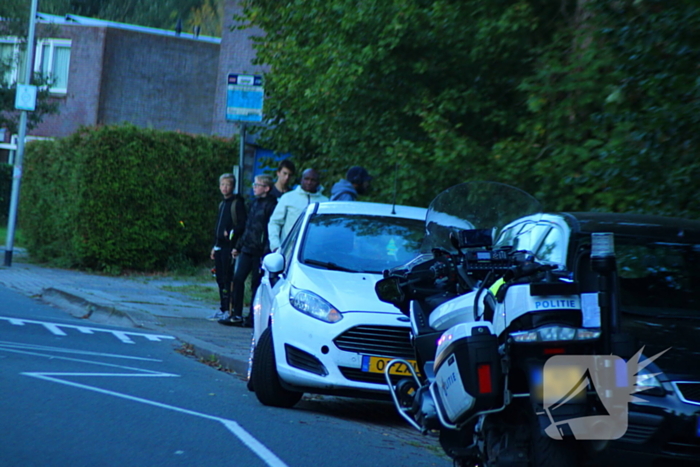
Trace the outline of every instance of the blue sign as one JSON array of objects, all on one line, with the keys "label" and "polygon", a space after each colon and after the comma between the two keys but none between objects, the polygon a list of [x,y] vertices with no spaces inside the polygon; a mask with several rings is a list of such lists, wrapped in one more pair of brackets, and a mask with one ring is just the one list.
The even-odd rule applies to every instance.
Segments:
[{"label": "blue sign", "polygon": [[258,75],[234,74],[228,74],[227,91],[226,119],[230,121],[251,122],[262,122],[263,114],[264,90],[262,83],[262,76]]}]

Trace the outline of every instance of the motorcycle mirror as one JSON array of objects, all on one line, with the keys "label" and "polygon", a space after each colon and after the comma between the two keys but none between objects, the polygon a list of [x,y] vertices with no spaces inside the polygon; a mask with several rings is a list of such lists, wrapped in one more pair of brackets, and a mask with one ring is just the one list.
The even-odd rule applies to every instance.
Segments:
[{"label": "motorcycle mirror", "polygon": [[405,301],[405,295],[401,289],[399,279],[394,277],[390,277],[379,280],[375,285],[375,291],[379,299],[384,302],[392,304],[398,307]]}]

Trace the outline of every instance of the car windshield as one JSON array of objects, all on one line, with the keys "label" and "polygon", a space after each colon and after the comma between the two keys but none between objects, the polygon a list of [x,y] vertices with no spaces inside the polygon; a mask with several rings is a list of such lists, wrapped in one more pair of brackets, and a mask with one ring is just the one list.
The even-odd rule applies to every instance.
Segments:
[{"label": "car windshield", "polygon": [[302,263],[315,267],[350,272],[365,272],[376,273],[405,263],[418,255],[425,232],[424,221],[420,220],[383,216],[336,214],[320,214],[312,217],[309,222],[299,257]]},{"label": "car windshield", "polygon": [[628,239],[615,237],[615,246],[621,289],[621,305],[626,312],[664,316],[689,317],[700,318],[700,245],[653,242],[643,242],[638,239]]}]

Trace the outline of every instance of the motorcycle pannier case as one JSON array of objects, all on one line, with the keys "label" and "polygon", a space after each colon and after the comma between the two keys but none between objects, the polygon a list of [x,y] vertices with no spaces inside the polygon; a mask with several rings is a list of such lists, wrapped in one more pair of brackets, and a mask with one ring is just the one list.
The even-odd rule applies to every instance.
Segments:
[{"label": "motorcycle pannier case", "polygon": [[477,413],[502,407],[504,394],[504,379],[498,349],[498,342],[490,322],[472,322],[455,325],[446,331],[439,340],[434,367],[436,376],[432,389],[440,410],[453,424],[462,423]]}]

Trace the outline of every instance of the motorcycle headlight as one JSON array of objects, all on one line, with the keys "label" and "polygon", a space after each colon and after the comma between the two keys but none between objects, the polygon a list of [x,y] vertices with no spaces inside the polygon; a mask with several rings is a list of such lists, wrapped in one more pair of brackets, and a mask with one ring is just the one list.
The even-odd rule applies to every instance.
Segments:
[{"label": "motorcycle headlight", "polygon": [[600,335],[600,331],[596,329],[579,329],[566,326],[546,326],[541,328],[532,330],[511,333],[510,336],[516,342],[524,343],[541,342],[548,342],[597,339]]},{"label": "motorcycle headlight", "polygon": [[661,383],[657,377],[647,368],[643,368],[637,372],[636,379],[636,392],[642,395],[662,396],[666,393]]},{"label": "motorcycle headlight", "polygon": [[312,292],[291,287],[289,300],[291,305],[296,309],[301,312],[317,319],[330,323],[334,323],[340,321],[343,316],[338,310],[325,300]]}]

